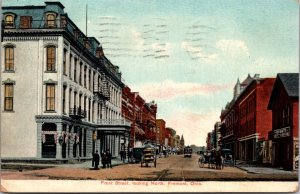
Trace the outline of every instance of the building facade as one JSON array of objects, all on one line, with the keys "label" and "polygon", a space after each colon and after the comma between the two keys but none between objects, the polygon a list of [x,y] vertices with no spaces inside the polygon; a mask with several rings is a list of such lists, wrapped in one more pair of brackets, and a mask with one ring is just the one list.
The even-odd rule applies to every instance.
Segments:
[{"label": "building facade", "polygon": [[164,120],[162,119],[156,119],[156,126],[158,133],[158,146],[160,151],[162,151],[165,144],[166,128],[166,124]]},{"label": "building facade", "polygon": [[122,116],[131,122],[130,139],[130,147],[140,147],[147,143],[156,144],[157,135],[156,126],[156,120],[157,106],[155,102],[146,103],[144,99],[136,92],[132,92],[128,86],[125,86],[122,91]]},{"label": "building facade", "polygon": [[58,2],[45,2],[44,6],[23,6],[3,7],[2,14],[4,20],[3,39],[1,50],[1,69],[2,73],[1,80],[2,109],[1,118],[1,158],[21,158],[67,160],[75,158],[90,158],[95,150],[103,151],[109,148],[114,157],[118,156],[121,145],[126,146],[128,143],[130,123],[121,117],[121,109],[122,87],[124,87],[118,67],[113,65],[104,55],[101,45],[95,38],[85,36],[64,11],[64,6]]},{"label": "building facade", "polygon": [[268,106],[268,109],[272,111],[272,124],[271,139],[273,144],[272,147],[272,160],[273,166],[277,167],[281,167],[288,170],[294,170],[298,169],[299,142],[298,141],[299,119],[298,115],[299,107],[298,101],[299,101],[299,73],[281,73],[277,75]]},{"label": "building facade", "polygon": [[268,133],[272,126],[272,112],[267,109],[268,102],[273,86],[275,79],[273,78],[260,78],[258,74],[256,74],[252,77],[249,75],[241,84],[238,79],[234,89],[234,95],[232,100],[221,113],[221,125],[222,143],[222,147],[231,149],[234,153],[235,160],[252,161],[257,162],[262,159],[260,152],[259,143],[268,140]]}]

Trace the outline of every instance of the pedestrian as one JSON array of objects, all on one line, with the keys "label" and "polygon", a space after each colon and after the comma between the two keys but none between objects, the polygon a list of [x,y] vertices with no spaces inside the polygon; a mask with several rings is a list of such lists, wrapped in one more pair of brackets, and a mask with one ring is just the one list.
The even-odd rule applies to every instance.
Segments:
[{"label": "pedestrian", "polygon": [[102,152],[101,157],[101,161],[103,168],[106,168],[107,160],[106,152]]},{"label": "pedestrian", "polygon": [[99,163],[100,157],[98,153],[98,150],[96,150],[96,151],[93,155],[92,165],[96,171],[97,170],[98,170]]},{"label": "pedestrian", "polygon": [[132,148],[130,148],[128,154],[128,162],[133,162],[133,153]]},{"label": "pedestrian", "polygon": [[218,151],[215,156],[216,169],[217,169],[221,170],[222,168],[222,164],[221,151]]},{"label": "pedestrian", "polygon": [[109,150],[109,149],[106,151],[107,163],[108,168],[112,168],[112,166],[111,162],[112,156]]}]

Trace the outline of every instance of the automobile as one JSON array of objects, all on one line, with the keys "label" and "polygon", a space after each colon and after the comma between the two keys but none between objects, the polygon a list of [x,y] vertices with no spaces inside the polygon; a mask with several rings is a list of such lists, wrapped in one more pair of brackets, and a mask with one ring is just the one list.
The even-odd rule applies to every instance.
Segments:
[{"label": "automobile", "polygon": [[221,154],[224,160],[224,164],[227,165],[232,165],[233,163],[233,153],[231,149],[230,149],[225,148],[221,149]]}]

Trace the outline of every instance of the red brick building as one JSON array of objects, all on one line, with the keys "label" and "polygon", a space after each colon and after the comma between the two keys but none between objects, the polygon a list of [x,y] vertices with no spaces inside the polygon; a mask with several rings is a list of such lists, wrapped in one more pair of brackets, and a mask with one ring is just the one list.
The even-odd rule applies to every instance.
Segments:
[{"label": "red brick building", "polygon": [[158,147],[159,145],[161,150],[163,145],[164,145],[166,133],[166,124],[164,120],[162,119],[156,119],[156,125],[158,132],[158,145],[159,143]]},{"label": "red brick building", "polygon": [[146,103],[144,99],[136,92],[132,92],[128,86],[125,86],[122,91],[122,116],[126,118],[127,120],[131,121],[130,140],[129,146],[132,147],[142,146],[142,144],[149,142],[154,143],[156,136],[156,120],[157,106],[154,102]]},{"label": "red brick building", "polygon": [[299,118],[298,115],[299,88],[299,73],[281,73],[277,75],[272,94],[267,108],[273,112],[272,121],[272,129],[271,136],[273,144],[272,147],[273,166],[278,167],[282,167],[288,170],[293,170],[298,169],[298,154],[299,150],[298,137],[298,132],[299,128],[298,123]]},{"label": "red brick building", "polygon": [[241,93],[236,102],[239,115],[238,121],[239,120],[237,133],[237,142],[238,140],[237,149],[239,154],[236,158],[241,160],[252,161],[258,161],[258,155],[256,147],[259,141],[264,141],[268,139],[268,133],[272,127],[272,112],[267,109],[269,100],[274,83],[275,79],[273,78],[256,78],[249,84],[245,90]]},{"label": "red brick building", "polygon": [[267,109],[269,100],[275,79],[273,78],[259,78],[258,73],[252,77],[250,75],[241,83],[238,81],[234,89],[234,96],[232,100],[221,113],[221,119],[222,147],[233,149],[235,159],[247,161],[257,161],[259,157],[257,151],[257,143],[268,139],[268,133],[272,127],[272,112]]}]

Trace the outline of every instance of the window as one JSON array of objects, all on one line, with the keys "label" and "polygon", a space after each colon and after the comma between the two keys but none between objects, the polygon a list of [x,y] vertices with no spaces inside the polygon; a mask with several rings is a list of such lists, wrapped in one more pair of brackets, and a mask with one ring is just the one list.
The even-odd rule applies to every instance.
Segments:
[{"label": "window", "polygon": [[86,87],[86,79],[87,67],[85,65],[84,70],[84,87]]},{"label": "window", "polygon": [[31,24],[32,18],[31,16],[20,16],[20,28],[26,29],[31,28]]},{"label": "window", "polygon": [[55,85],[53,84],[47,84],[46,87],[46,111],[54,111],[55,109]]},{"label": "window", "polygon": [[68,50],[64,50],[63,59],[63,74],[66,75],[67,75],[66,59],[67,51]]},{"label": "window", "polygon": [[66,114],[66,102],[65,104],[66,100],[66,96],[67,88],[65,85],[63,88],[63,111],[62,109],[63,114]]},{"label": "window", "polygon": [[5,27],[13,27],[14,25],[14,16],[12,15],[6,15],[5,18]]},{"label": "window", "polygon": [[11,46],[7,47],[5,49],[5,71],[13,71],[14,69],[14,48]]},{"label": "window", "polygon": [[74,81],[77,82],[77,60],[75,57],[74,68]]},{"label": "window", "polygon": [[69,66],[69,76],[72,81],[72,75],[71,77],[72,73],[71,75],[72,65],[72,55],[70,55]]},{"label": "window", "polygon": [[48,14],[46,17],[46,26],[50,28],[52,27],[56,27],[56,17],[54,13],[50,13],[52,14]]},{"label": "window", "polygon": [[91,78],[92,78],[91,74],[91,70],[89,70],[89,81],[88,86],[90,91],[91,89],[91,85],[92,81]]},{"label": "window", "polygon": [[80,62],[80,66],[79,69],[80,67],[79,72],[79,84],[82,85],[82,62]]},{"label": "window", "polygon": [[5,84],[4,86],[5,91],[4,94],[5,92],[4,103],[4,110],[7,111],[13,111],[13,84]]},{"label": "window", "polygon": [[56,53],[55,54],[56,50],[55,46],[49,46],[45,49],[47,49],[47,71],[55,71],[55,67]]},{"label": "window", "polygon": [[282,123],[282,127],[289,125],[289,107],[288,106],[284,108],[283,107],[282,114],[282,118],[283,122]]}]

